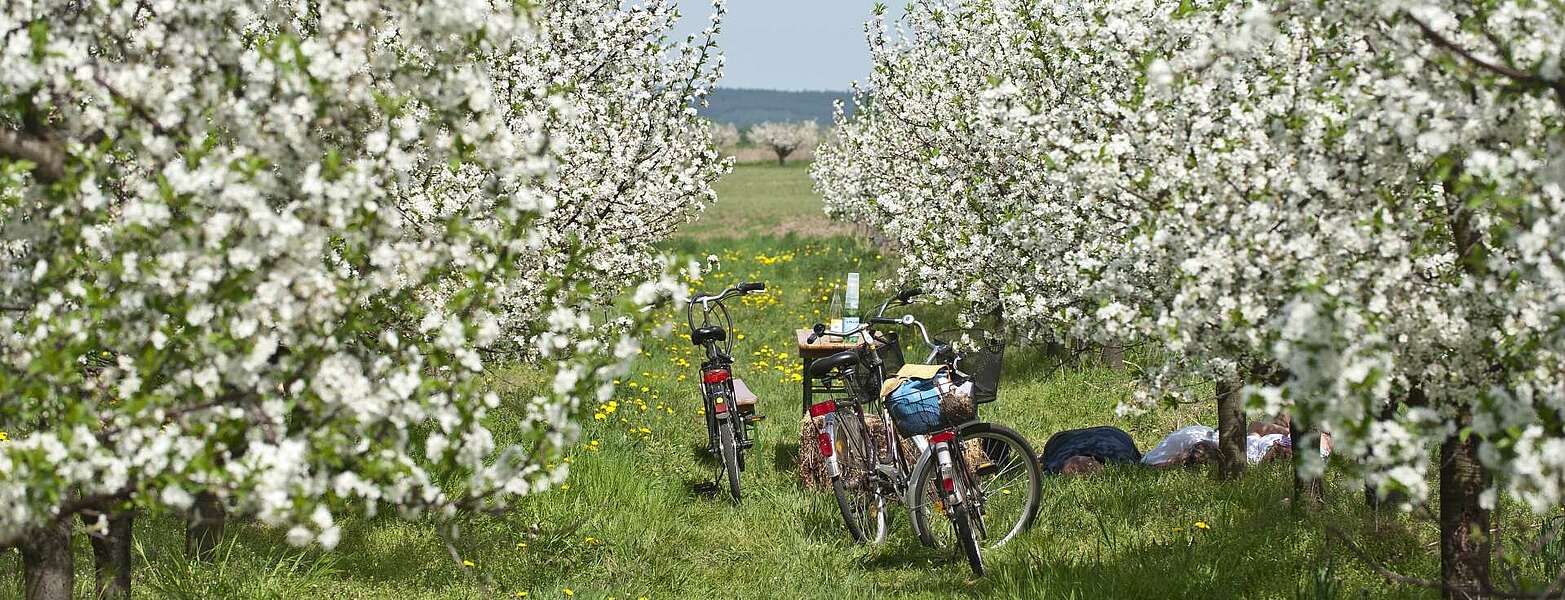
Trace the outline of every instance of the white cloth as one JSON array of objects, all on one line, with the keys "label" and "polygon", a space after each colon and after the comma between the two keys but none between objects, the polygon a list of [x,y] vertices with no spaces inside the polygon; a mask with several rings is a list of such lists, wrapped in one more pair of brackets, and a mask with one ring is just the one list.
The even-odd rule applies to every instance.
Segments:
[{"label": "white cloth", "polygon": [[1200,442],[1208,441],[1216,444],[1218,437],[1217,429],[1198,425],[1193,425],[1176,430],[1171,433],[1150,450],[1143,455],[1142,463],[1151,466],[1164,466],[1182,460],[1191,448]]},{"label": "white cloth", "polygon": [[[1151,466],[1165,466],[1184,459],[1190,448],[1204,441],[1216,444],[1219,438],[1217,430],[1208,426],[1194,425],[1176,430],[1163,439],[1154,447],[1143,455],[1142,463]],[[1252,434],[1246,438],[1246,457],[1249,464],[1258,464],[1276,444],[1286,445],[1291,442],[1285,434],[1272,434],[1264,435]],[[1323,449],[1323,456],[1327,453]]]},{"label": "white cloth", "polygon": [[1275,445],[1287,445],[1290,441],[1287,436],[1280,434],[1270,434],[1266,435],[1250,434],[1247,439],[1246,448],[1247,462],[1252,465],[1258,464]]}]

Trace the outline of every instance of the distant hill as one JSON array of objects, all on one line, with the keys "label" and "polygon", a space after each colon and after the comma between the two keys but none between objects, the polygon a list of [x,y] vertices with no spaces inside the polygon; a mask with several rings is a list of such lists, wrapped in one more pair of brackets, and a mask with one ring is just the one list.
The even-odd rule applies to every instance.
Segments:
[{"label": "distant hill", "polygon": [[702,109],[702,116],[720,123],[731,123],[742,129],[764,121],[787,121],[814,120],[824,127],[831,125],[833,116],[833,101],[842,99],[851,115],[852,109],[851,92],[811,91],[786,91],[751,89],[719,88],[714,90],[709,98],[709,107]]}]

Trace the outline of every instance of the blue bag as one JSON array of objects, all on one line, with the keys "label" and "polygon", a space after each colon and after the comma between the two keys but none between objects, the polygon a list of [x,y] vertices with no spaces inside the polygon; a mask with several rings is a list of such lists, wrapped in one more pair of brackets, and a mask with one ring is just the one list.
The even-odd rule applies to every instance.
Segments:
[{"label": "blue bag", "polygon": [[898,430],[903,435],[922,435],[944,428],[941,407],[941,394],[936,379],[913,379],[905,382],[896,388],[889,396],[887,406]]}]

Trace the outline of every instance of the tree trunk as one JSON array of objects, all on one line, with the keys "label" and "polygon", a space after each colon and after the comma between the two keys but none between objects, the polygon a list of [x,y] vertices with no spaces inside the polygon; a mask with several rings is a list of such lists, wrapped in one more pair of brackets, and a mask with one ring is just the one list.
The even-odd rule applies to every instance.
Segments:
[{"label": "tree trunk", "polygon": [[203,492],[197,494],[187,525],[185,548],[186,555],[194,560],[209,561],[214,558],[216,548],[222,540],[226,514],[218,497],[212,493]]},{"label": "tree trunk", "polygon": [[1218,465],[1217,474],[1220,479],[1231,480],[1242,477],[1247,464],[1246,455],[1247,425],[1240,388],[1234,381],[1217,381],[1216,386],[1218,417]]},{"label": "tree trunk", "polygon": [[1118,344],[1110,344],[1104,346],[1101,353],[1102,361],[1107,368],[1114,370],[1121,370],[1124,368],[1123,357],[1124,359],[1123,348]]},{"label": "tree trunk", "polygon": [[[1479,504],[1479,495],[1489,486],[1489,476],[1480,463],[1477,454],[1479,440],[1476,435],[1469,435],[1464,442],[1459,434],[1454,434],[1442,443],[1440,471],[1440,513],[1442,581],[1444,586],[1443,597],[1450,600],[1484,598],[1490,587],[1490,571],[1491,541],[1489,535],[1491,514]],[[1457,421],[1459,428],[1469,426],[1471,414],[1464,408]]]},{"label": "tree trunk", "polygon": [[74,582],[74,559],[71,546],[72,528],[69,519],[59,519],[46,526],[32,531],[20,545],[22,560],[24,598],[28,600],[70,600],[73,594]]},{"label": "tree trunk", "polygon": [[[132,533],[134,522],[134,512],[130,510],[121,510],[105,505],[108,522],[108,532],[101,534],[94,534],[89,537],[93,551],[95,563],[95,597],[99,600],[126,600],[130,599]],[[84,516],[83,521],[90,526],[96,524],[96,520]]]},{"label": "tree trunk", "polygon": [[1315,512],[1324,505],[1324,486],[1322,478],[1313,478],[1307,479],[1301,475],[1300,469],[1306,457],[1320,455],[1320,438],[1303,429],[1298,418],[1290,418],[1290,435],[1293,452],[1293,507],[1297,510]]}]

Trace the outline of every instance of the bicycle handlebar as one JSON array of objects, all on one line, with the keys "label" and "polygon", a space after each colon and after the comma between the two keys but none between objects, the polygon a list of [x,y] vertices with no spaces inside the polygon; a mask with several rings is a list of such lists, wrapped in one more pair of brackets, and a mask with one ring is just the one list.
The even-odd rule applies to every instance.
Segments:
[{"label": "bicycle handlebar", "polygon": [[882,317],[887,309],[893,305],[900,306],[911,304],[913,299],[924,292],[919,288],[910,288],[901,291],[895,296],[887,300],[880,305],[876,312],[875,317]]},{"label": "bicycle handlebar", "polygon": [[883,316],[886,310],[893,305],[901,306],[912,303],[913,298],[923,294],[922,288],[910,288],[901,291],[895,296],[884,301],[878,308],[874,316],[868,318],[863,325],[851,331],[835,332],[827,331],[824,324],[817,323],[813,328],[813,332],[807,339],[807,343],[813,344],[821,337],[830,337],[845,338],[862,332],[869,329],[871,325],[907,325],[916,324],[920,330],[924,341],[932,347],[936,346],[930,339],[923,325],[907,315],[900,319]]},{"label": "bicycle handlebar", "polygon": [[704,305],[711,302],[723,300],[735,295],[760,292],[766,290],[766,284],[763,282],[742,282],[734,286],[726,289],[721,293],[714,295],[705,293],[698,295],[690,300],[691,303],[701,303]]},{"label": "bicycle handlebar", "polygon": [[821,337],[829,337],[844,338],[858,334],[870,328],[871,323],[865,323],[850,331],[840,332],[828,331],[824,324],[818,323],[814,325],[812,334],[807,339],[807,343],[813,344]]}]

